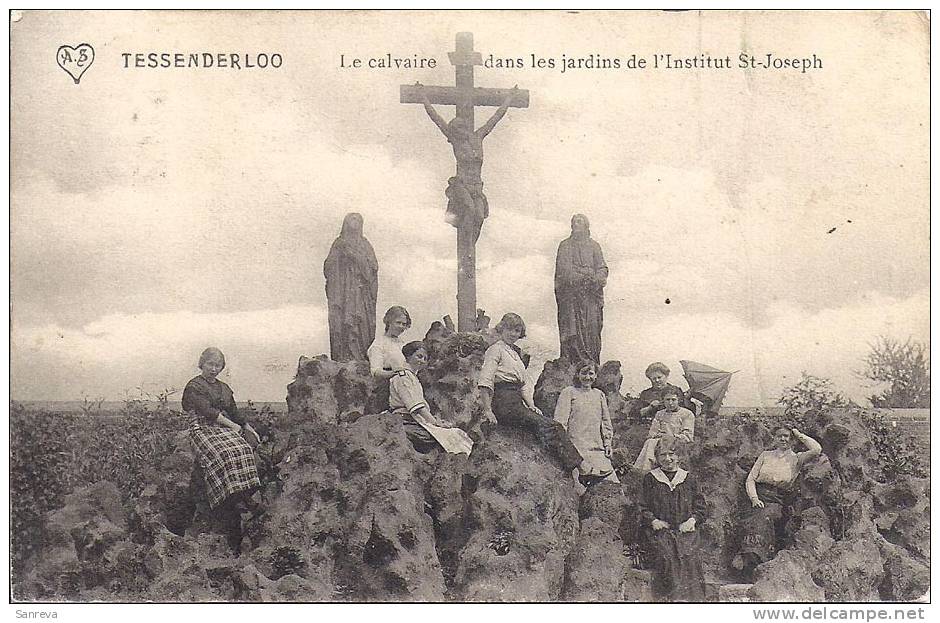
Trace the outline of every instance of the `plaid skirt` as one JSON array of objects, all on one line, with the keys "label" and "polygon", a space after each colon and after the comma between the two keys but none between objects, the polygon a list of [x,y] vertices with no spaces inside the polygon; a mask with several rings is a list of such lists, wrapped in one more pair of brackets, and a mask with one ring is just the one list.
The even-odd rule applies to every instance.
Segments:
[{"label": "plaid skirt", "polygon": [[225,427],[207,424],[196,417],[190,419],[190,429],[191,439],[197,459],[203,470],[210,507],[214,509],[229,496],[244,491],[251,491],[261,487],[252,450],[248,443],[237,432]]}]

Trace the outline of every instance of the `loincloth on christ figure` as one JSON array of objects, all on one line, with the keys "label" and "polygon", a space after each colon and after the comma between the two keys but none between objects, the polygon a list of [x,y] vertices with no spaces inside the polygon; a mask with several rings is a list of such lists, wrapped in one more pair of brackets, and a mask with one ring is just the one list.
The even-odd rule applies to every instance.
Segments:
[{"label": "loincloth on christ figure", "polygon": [[445,215],[445,221],[455,227],[460,227],[463,222],[472,225],[476,231],[475,240],[479,235],[479,231],[482,226],[483,221],[487,218],[489,213],[488,202],[483,192],[483,182],[471,180],[457,176],[448,178],[448,186],[445,192],[448,202]]}]

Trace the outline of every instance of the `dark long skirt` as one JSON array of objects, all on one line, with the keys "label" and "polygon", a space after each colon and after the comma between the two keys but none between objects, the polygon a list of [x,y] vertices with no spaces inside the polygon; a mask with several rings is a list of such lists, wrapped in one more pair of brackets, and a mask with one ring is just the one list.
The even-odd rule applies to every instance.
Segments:
[{"label": "dark long skirt", "polygon": [[705,600],[703,574],[698,531],[683,533],[673,529],[664,529],[656,531],[647,528],[644,532],[647,554],[647,564],[652,572],[652,588],[654,597],[657,601],[668,602],[701,602]]},{"label": "dark long skirt", "polygon": [[739,554],[750,558],[755,563],[765,562],[773,558],[784,542],[786,525],[792,514],[793,492],[767,484],[759,483],[756,486],[758,497],[764,504],[764,508],[750,508],[740,525],[741,537]]},{"label": "dark long skirt", "polygon": [[560,423],[533,411],[524,404],[520,385],[496,382],[492,404],[492,410],[499,424],[519,427],[534,431],[542,445],[556,456],[561,462],[563,468],[569,471],[580,465],[583,458]]},{"label": "dark long skirt", "polygon": [[437,440],[424,427],[417,423],[410,414],[409,413],[399,414],[403,420],[403,426],[407,437],[417,452],[426,454],[436,449],[443,451],[443,448]]}]

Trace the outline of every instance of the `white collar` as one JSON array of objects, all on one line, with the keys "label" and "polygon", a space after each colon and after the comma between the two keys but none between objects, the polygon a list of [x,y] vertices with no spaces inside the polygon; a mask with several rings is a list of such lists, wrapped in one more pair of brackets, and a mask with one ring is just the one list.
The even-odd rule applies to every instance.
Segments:
[{"label": "white collar", "polygon": [[672,492],[680,484],[684,482],[689,472],[678,467],[672,481],[670,480],[659,466],[650,472],[653,477],[660,482],[667,485]]}]

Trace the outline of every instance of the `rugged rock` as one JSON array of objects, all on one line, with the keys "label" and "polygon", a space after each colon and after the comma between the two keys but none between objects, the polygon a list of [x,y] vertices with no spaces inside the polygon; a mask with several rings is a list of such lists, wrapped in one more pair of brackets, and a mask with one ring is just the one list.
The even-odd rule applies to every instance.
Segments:
[{"label": "rugged rock", "polygon": [[821,602],[825,600],[825,591],[813,581],[812,570],[816,561],[810,556],[790,550],[783,550],[773,559],[760,565],[755,569],[754,582],[747,592],[747,596],[750,601],[765,602]]},{"label": "rugged rock", "polygon": [[[624,553],[623,529],[626,500],[620,485],[605,481],[588,488],[581,497],[579,512],[581,527],[577,542],[566,562],[567,571],[563,599],[569,601],[617,601],[623,599],[625,571],[632,567],[632,562]],[[631,597],[642,598],[646,593],[640,594],[631,586]]]},{"label": "rugged rock", "polygon": [[929,560],[930,554],[928,545],[930,540],[930,492],[929,479],[911,478],[888,483],[879,483],[871,489],[875,515],[874,521],[877,529],[889,542],[899,545],[921,560]]},{"label": "rugged rock", "polygon": [[[396,415],[362,413],[372,386],[365,362],[338,364],[322,357],[301,358],[296,378],[288,389],[289,413],[260,423],[266,439],[257,451],[263,484],[259,511],[243,516],[244,536],[238,557],[214,528],[185,432],[176,437],[173,451],[147,475],[142,494],[124,507],[115,486],[103,481],[68,495],[64,507],[45,515],[45,544],[14,581],[14,599],[134,601],[651,601],[649,571],[636,568],[636,507],[642,475],[628,468],[621,470],[621,485],[602,483],[579,495],[570,474],[564,473],[529,432],[499,426],[487,432],[470,456],[415,452]],[[753,410],[725,417],[699,417],[695,440],[682,460],[701,483],[709,517],[700,527],[710,598],[731,601],[913,600],[929,590],[929,480],[895,476],[881,463],[864,416],[840,410],[802,415],[795,424],[822,443],[825,455],[808,464],[799,483],[796,511],[783,549],[746,579],[731,568],[740,518],[751,509],[742,483],[779,419]],[[444,418],[470,430],[481,414],[476,383],[490,334],[445,334],[433,337],[431,366],[422,376],[429,402]],[[630,418],[631,399],[620,394],[619,363],[607,362],[598,383],[608,397],[614,421],[616,465],[632,464],[650,425]],[[538,384],[537,405],[550,415],[559,391],[571,382],[573,367],[562,359],[547,363]]]},{"label": "rugged rock", "polygon": [[510,429],[496,429],[479,449],[475,448],[471,460],[475,473],[469,475],[464,491],[467,503],[464,527],[469,537],[461,552],[455,580],[454,597],[469,601],[554,601],[560,598],[564,580],[565,561],[577,538],[579,528],[577,495],[569,478],[542,450],[533,433]]},{"label": "rugged rock", "polygon": [[126,512],[121,503],[120,494],[116,486],[109,482],[100,482],[66,496],[64,507],[47,515],[43,535],[43,546],[26,580],[19,589],[24,595],[33,595],[39,599],[78,599],[83,591],[100,586],[121,586],[124,576],[135,571],[127,564],[132,558],[133,545],[127,542]]},{"label": "rugged rock", "polygon": [[566,575],[562,600],[577,602],[616,601],[621,600],[622,582],[625,571],[629,566],[627,557],[623,555],[623,543],[618,534],[616,528],[595,517],[581,521],[580,532],[577,541],[566,561]]},{"label": "rugged rock", "polygon": [[620,361],[612,360],[604,363],[599,369],[595,386],[603,391],[607,397],[608,405],[612,420],[616,422],[627,422],[634,398],[621,394],[623,378]]},{"label": "rugged rock", "polygon": [[648,603],[653,601],[653,597],[651,589],[652,575],[650,571],[633,568],[629,568],[625,570],[621,588],[621,601],[630,602]]},{"label": "rugged rock", "polygon": [[138,499],[129,519],[131,528],[136,532],[138,538],[150,539],[157,525],[164,526],[172,532],[181,535],[192,525],[196,511],[196,500],[204,496],[204,486],[191,449],[190,437],[188,431],[180,431],[174,439],[172,453],[147,475],[148,484]]},{"label": "rugged rock", "polygon": [[832,546],[813,571],[813,581],[825,590],[826,601],[879,601],[879,588],[884,578],[884,561],[878,547],[871,537],[855,537],[842,540]]},{"label": "rugged rock", "polygon": [[922,563],[912,556],[906,550],[883,539],[877,539],[877,543],[885,560],[884,569],[884,580],[880,587],[880,595],[882,600],[909,601],[920,600],[926,595],[930,587],[930,570],[929,565]]},{"label": "rugged rock", "polygon": [[143,551],[143,566],[150,583],[142,597],[147,600],[162,601],[234,601],[237,597],[233,577],[238,571],[239,563],[233,556],[224,537],[216,534],[202,534],[196,539],[181,537],[165,530],[157,536],[153,546]]},{"label": "rugged rock", "polygon": [[725,584],[718,587],[717,601],[725,603],[743,603],[749,601],[748,594],[751,584]]},{"label": "rugged rock", "polygon": [[362,413],[372,388],[372,384],[367,361],[354,361],[342,363],[333,362],[325,355],[320,355],[314,358],[301,357],[298,366],[298,372],[294,381],[288,385],[287,403],[289,411],[297,418],[332,423],[337,423],[341,417],[352,412]]},{"label": "rugged rock", "polygon": [[477,384],[484,354],[489,345],[494,341],[490,335],[474,333],[453,334],[435,346],[428,368],[420,377],[425,390],[425,396],[434,412],[438,414],[444,419],[470,431],[482,415]]},{"label": "rugged rock", "polygon": [[534,397],[536,405],[544,414],[549,415],[554,414],[558,397],[562,390],[573,383],[575,370],[575,363],[570,361],[566,358],[546,361],[543,365],[543,369],[536,383]]},{"label": "rugged rock", "polygon": [[310,600],[351,597],[378,600],[442,600],[444,590],[442,573],[435,552],[435,540],[431,517],[426,514],[423,477],[428,470],[405,437],[400,418],[386,414],[365,416],[346,426],[315,423],[304,425],[306,434],[287,452],[280,473],[282,489],[270,504],[262,522],[248,534],[254,548],[250,555],[264,574],[275,580],[291,573],[305,579],[314,590]]}]

